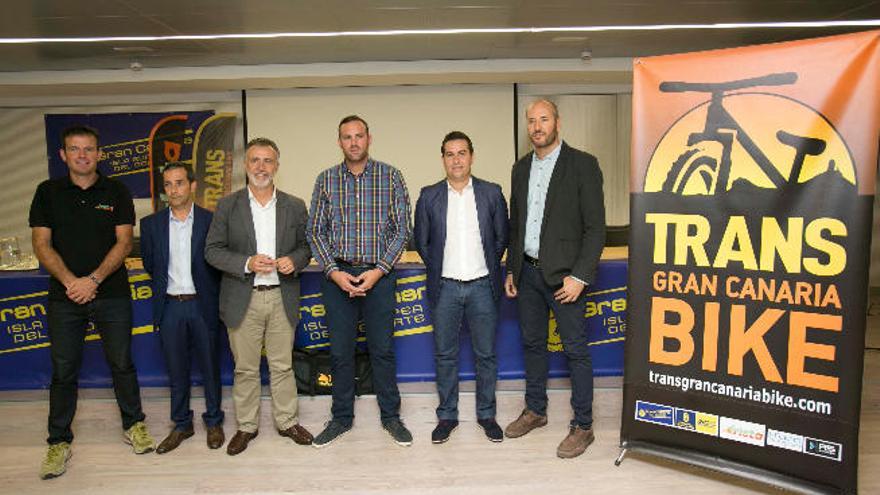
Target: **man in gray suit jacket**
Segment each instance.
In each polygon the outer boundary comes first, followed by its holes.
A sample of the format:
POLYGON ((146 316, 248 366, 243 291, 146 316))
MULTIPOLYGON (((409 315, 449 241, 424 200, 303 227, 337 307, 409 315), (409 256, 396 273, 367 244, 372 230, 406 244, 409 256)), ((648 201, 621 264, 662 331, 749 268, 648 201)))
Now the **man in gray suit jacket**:
POLYGON ((553 311, 571 376, 571 404, 574 414, 568 434, 557 449, 557 456, 564 458, 575 457, 583 453, 593 440, 592 419, 593 375, 584 318, 586 287, 595 282, 597 266, 604 246, 605 218, 601 171, 594 156, 570 147, 559 139, 559 117, 557 107, 549 100, 537 100, 526 111, 529 138, 535 150, 513 165, 510 207, 510 241, 505 288, 509 297, 518 297, 518 310, 523 339, 526 380, 525 408, 519 418, 506 427, 505 434, 514 439, 546 424, 548 361, 547 347, 549 310, 553 311))
POLYGON ((206 240, 205 256, 208 262, 223 272, 220 291, 220 316, 228 328, 229 340, 235 363, 233 393, 238 430, 228 445, 227 454, 234 455, 241 453, 258 433, 259 419, 261 350, 265 348, 270 377, 274 423, 279 433, 303 445, 311 444, 312 435, 298 423, 296 386, 292 369, 292 350, 294 334, 298 322, 300 285, 296 275, 308 265, 311 254, 305 234, 308 215, 303 200, 275 189, 273 180, 279 166, 280 153, 276 144, 267 138, 255 138, 248 143, 246 153, 247 187, 224 198, 219 202, 206 240))

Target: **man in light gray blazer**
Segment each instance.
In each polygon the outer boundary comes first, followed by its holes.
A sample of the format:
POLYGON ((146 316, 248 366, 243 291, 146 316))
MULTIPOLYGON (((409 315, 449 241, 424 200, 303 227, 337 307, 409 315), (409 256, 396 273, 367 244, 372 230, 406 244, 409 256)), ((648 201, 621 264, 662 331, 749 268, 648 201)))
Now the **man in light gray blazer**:
POLYGON ((265 347, 270 379, 274 422, 279 433, 302 445, 312 444, 312 435, 298 423, 296 386, 292 368, 292 349, 295 329, 298 324, 300 285, 297 275, 308 265, 311 255, 305 232, 308 215, 304 201, 276 189, 273 180, 279 166, 280 153, 276 144, 267 138, 255 138, 248 143, 246 153, 247 187, 220 200, 207 236, 205 254, 207 262, 223 272, 220 291, 220 316, 228 328, 229 340, 235 363, 233 393, 238 430, 228 445, 227 454, 234 455, 241 453, 258 433, 259 419, 261 350, 265 347))

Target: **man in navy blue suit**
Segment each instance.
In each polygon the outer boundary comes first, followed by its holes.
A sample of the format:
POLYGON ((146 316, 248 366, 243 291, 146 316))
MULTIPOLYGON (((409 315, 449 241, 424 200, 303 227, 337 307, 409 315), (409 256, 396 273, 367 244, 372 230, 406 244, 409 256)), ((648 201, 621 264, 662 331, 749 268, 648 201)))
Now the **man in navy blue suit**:
POLYGON ((169 376, 171 392, 171 418, 175 424, 174 429, 158 446, 157 453, 162 454, 175 449, 180 443, 194 434, 193 412, 190 408, 190 377, 191 361, 196 361, 200 368, 203 380, 206 411, 202 416, 207 428, 207 446, 212 449, 220 448, 225 441, 223 426, 224 413, 221 408, 221 386, 219 368, 218 343, 220 330, 218 300, 219 272, 207 263, 204 256, 205 242, 213 213, 194 204, 192 199, 196 186, 192 170, 187 163, 168 163, 163 170, 163 186, 170 206, 144 218, 141 223, 141 246, 145 268, 152 278, 154 327, 158 328, 169 376))
POLYGON ((415 245, 427 268, 427 289, 433 316, 435 344, 436 380, 440 402, 437 410, 438 424, 432 433, 432 443, 444 443, 458 424, 458 368, 459 334, 463 316, 467 321, 476 362, 476 418, 490 441, 499 442, 503 439, 502 430, 495 420, 496 406, 495 394, 497 363, 494 349, 501 284, 500 261, 508 242, 508 217, 507 206, 499 185, 472 177, 473 146, 469 137, 462 132, 454 131, 446 135, 441 145, 441 156, 447 178, 423 189, 417 203, 414 230, 415 245))

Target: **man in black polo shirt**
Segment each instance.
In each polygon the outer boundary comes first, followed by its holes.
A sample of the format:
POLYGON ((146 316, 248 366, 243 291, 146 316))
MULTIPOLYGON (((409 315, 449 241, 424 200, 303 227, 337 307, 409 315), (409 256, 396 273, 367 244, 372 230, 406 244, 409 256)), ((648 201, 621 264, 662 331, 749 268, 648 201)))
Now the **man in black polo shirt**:
POLYGON ((115 394, 121 412, 125 440, 139 454, 152 451, 155 444, 144 423, 136 372, 131 355, 132 308, 127 273, 123 265, 124 258, 131 250, 135 218, 132 199, 124 185, 97 173, 98 150, 96 130, 85 127, 70 127, 63 132, 60 156, 69 168, 69 176, 45 181, 38 186, 31 206, 29 220, 34 251, 41 264, 51 274, 47 317, 53 370, 50 391, 48 450, 41 467, 40 477, 45 480, 65 473, 73 435, 71 427, 76 409, 78 376, 82 359, 85 331, 89 321, 93 321, 102 338, 104 353, 112 374, 115 394))

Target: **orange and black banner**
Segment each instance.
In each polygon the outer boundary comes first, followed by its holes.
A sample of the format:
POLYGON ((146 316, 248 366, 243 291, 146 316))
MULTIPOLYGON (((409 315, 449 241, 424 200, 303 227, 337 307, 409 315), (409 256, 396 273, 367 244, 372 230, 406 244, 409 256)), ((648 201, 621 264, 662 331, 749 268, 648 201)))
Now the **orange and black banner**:
POLYGON ((183 160, 183 152, 185 144, 191 143, 191 139, 187 135, 187 120, 189 116, 185 113, 166 116, 155 124, 149 135, 149 149, 151 184, 151 193, 154 212, 168 205, 164 192, 162 172, 165 165, 170 162, 177 162, 183 160))
POLYGON ((237 115, 229 113, 222 113, 214 116, 206 120, 199 129, 196 135, 193 154, 195 163, 194 170, 197 183, 195 202, 199 205, 213 211, 220 199, 231 191, 231 185, 233 165, 234 143, 237 115))
POLYGON ((631 177, 631 240, 629 298, 621 446, 770 482, 779 486, 817 493, 856 493, 858 444, 872 214, 880 132, 880 30, 832 37, 716 51, 638 59, 634 61, 632 170, 631 177))
POLYGON ((184 112, 164 117, 154 125, 149 138, 149 147, 151 182, 151 193, 154 211, 164 208, 167 204, 162 181, 162 171, 168 162, 184 161, 192 165, 197 185, 195 203, 213 211, 219 199, 231 191, 231 180, 237 115, 228 113, 206 116, 198 121, 192 118, 197 113, 191 112, 184 112), (192 126, 197 125, 194 139, 192 126))

